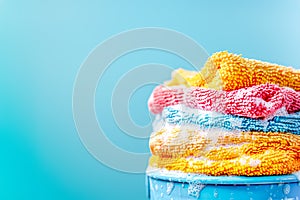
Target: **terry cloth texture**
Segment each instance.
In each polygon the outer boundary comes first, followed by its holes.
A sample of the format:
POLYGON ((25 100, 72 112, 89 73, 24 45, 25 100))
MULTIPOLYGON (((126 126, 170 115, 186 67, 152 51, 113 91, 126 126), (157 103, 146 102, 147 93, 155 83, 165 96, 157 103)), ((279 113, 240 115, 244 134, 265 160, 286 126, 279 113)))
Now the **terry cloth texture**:
POLYGON ((224 51, 215 53, 209 58, 200 72, 189 71, 181 69, 177 70, 173 73, 173 80, 166 82, 167 86, 183 84, 187 86, 205 87, 213 89, 229 91, 251 86, 269 83, 278 85, 282 87, 290 87, 297 91, 300 91, 300 70, 297 70, 291 67, 287 67, 257 60, 244 58, 239 55, 234 54, 224 51))
POLYGON ((237 115, 224 115, 219 113, 208 111, 203 111, 196 109, 189 108, 181 105, 165 107, 160 117, 155 121, 161 121, 160 125, 163 127, 165 124, 182 126, 187 125, 195 125, 194 128, 197 129, 209 129, 216 128, 228 130, 249 131, 276 132, 287 132, 300 135, 300 112, 292 114, 288 114, 283 112, 278 114, 286 114, 272 117, 274 118, 266 119, 262 120, 236 116, 237 115))
POLYGON ((159 86, 155 88, 148 102, 149 109, 153 114, 160 114, 165 107, 181 104, 194 108, 202 110, 219 112, 221 113, 253 118, 265 118, 273 115, 280 109, 285 108, 289 114, 300 111, 300 92, 297 92, 289 88, 283 88, 273 84, 262 84, 264 85, 259 85, 232 91, 224 91, 195 87, 191 88, 175 87, 169 87, 159 86))
POLYGON ((190 130, 182 128, 162 129, 152 134, 150 140, 150 148, 152 155, 149 163, 151 167, 161 168, 165 168, 169 170, 179 170, 188 173, 204 174, 217 176, 224 175, 240 175, 247 176, 276 175, 289 174, 300 170, 300 136, 294 134, 274 132, 226 132, 218 129, 206 131, 200 130, 190 130))

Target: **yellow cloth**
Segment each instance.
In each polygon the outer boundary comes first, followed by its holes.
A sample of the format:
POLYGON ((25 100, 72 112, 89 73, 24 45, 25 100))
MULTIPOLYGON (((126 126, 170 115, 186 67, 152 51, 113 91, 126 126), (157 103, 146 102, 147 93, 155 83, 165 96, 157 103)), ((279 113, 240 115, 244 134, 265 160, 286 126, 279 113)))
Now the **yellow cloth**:
POLYGON ((172 80, 166 83, 166 85, 178 85, 182 84, 188 86, 204 87, 221 90, 234 90, 246 87, 268 83, 277 84, 283 87, 290 87, 297 91, 300 91, 300 70, 293 69, 293 68, 256 60, 252 59, 243 58, 239 55, 234 54, 224 51, 215 53, 209 58, 204 66, 199 73, 180 69, 177 70, 173 73, 172 80))
POLYGON ((150 159, 149 163, 151 167, 164 168, 171 170, 178 170, 189 173, 194 173, 212 175, 242 175, 247 176, 274 175, 289 174, 300 170, 300 136, 294 134, 273 132, 227 132, 219 130, 211 130, 207 131, 195 130, 184 130, 177 128, 171 129, 161 129, 160 131, 153 133, 150 139, 150 149, 153 155, 150 159))

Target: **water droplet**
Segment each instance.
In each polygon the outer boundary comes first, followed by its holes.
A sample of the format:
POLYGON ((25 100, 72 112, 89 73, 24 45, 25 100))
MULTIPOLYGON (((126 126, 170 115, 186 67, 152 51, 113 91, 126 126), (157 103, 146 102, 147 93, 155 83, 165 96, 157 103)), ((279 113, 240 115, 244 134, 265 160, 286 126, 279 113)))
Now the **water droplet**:
POLYGON ((155 188, 156 192, 158 189, 158 185, 156 183, 155 188))
POLYGON ((290 193, 290 186, 291 185, 287 184, 285 186, 284 184, 283 191, 285 195, 286 193, 286 195, 290 193))
POLYGON ((184 188, 185 184, 183 182, 182 184, 182 188, 184 188))
POLYGON ((215 188, 214 193, 215 194, 213 194, 215 198, 218 198, 218 192, 215 188))
POLYGON ((169 196, 174 188, 174 183, 172 182, 168 182, 167 184, 167 188, 166 192, 169 196))
POLYGON ((188 195, 193 196, 197 198, 201 197, 200 196, 200 193, 205 186, 205 185, 198 183, 190 183, 188 189, 188 195))
POLYGON ((295 200, 292 196, 292 198, 285 197, 284 200, 295 200))
POLYGON ((163 185, 161 185, 160 188, 163 189, 163 185))
POLYGON ((272 197, 269 197, 268 200, 272 200, 272 197))
POLYGON ((165 195, 162 193, 159 195, 162 197, 165 195))

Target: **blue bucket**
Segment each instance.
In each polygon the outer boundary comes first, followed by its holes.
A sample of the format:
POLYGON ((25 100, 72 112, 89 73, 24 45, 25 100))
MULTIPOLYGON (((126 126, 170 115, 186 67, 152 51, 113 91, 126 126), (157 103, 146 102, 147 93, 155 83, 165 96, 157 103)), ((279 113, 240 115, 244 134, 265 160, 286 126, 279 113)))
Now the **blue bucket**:
POLYGON ((147 194, 150 200, 183 200, 187 199, 192 200, 248 200, 300 200, 300 182, 296 175, 266 176, 253 177, 233 176, 216 176, 194 175, 190 174, 184 177, 179 177, 175 175, 162 175, 162 173, 153 172, 155 173, 147 173, 146 180, 147 190, 147 194))

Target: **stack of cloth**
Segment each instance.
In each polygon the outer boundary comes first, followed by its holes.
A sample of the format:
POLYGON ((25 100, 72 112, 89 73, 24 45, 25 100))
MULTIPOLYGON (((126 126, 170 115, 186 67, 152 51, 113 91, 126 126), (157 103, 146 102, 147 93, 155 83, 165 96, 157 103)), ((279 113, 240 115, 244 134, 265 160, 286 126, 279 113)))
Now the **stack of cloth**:
POLYGON ((247 59, 240 56, 226 52, 217 52, 210 57, 201 71, 197 72, 180 69, 173 72, 171 80, 162 85, 156 87, 150 97, 148 102, 149 110, 157 116, 153 123, 153 132, 150 138, 150 148, 152 155, 149 161, 149 169, 164 169, 181 172, 219 176, 224 175, 252 176, 291 174, 300 171, 300 70, 251 59, 247 59))

